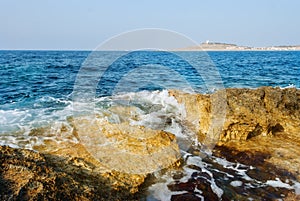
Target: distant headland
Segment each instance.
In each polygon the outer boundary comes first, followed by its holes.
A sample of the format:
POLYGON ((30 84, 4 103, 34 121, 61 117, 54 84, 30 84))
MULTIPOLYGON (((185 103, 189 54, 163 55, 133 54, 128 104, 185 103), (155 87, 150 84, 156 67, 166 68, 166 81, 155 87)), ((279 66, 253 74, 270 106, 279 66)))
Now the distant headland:
POLYGON ((202 51, 200 50, 208 51, 285 51, 300 50, 300 45, 292 45, 288 46, 284 45, 280 46, 258 47, 241 46, 234 44, 223 43, 217 42, 213 42, 207 41, 203 43, 202 43, 197 46, 187 47, 183 48, 179 48, 178 50, 185 51, 202 51))

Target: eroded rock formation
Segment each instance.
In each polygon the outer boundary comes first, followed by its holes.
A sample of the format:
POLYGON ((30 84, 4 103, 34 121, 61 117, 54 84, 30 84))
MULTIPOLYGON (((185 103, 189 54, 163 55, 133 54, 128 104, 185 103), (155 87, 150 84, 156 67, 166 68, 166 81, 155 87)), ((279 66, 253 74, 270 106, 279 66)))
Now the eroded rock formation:
POLYGON ((187 113, 187 121, 192 122, 195 126, 198 136, 201 141, 210 136, 209 131, 214 130, 220 132, 215 137, 215 144, 226 146, 237 151, 257 151, 271 155, 267 160, 268 161, 282 168, 290 170, 296 175, 300 175, 300 104, 300 90, 293 88, 288 88, 284 89, 268 87, 262 87, 257 89, 227 89, 211 95, 191 94, 187 94, 177 91, 170 91, 170 95, 174 96, 179 102, 185 105, 187 113), (223 124, 219 130, 213 128, 220 126, 213 123, 215 116, 212 108, 221 108, 220 112, 226 111, 226 115, 224 115, 223 124), (225 98, 226 101, 220 100, 225 98))
MULTIPOLYGON (((84 117, 75 119, 71 119, 74 128, 71 132, 67 127, 63 126, 59 129, 61 133, 67 133, 79 138, 79 142, 73 142, 69 140, 61 141, 57 141, 51 138, 44 140, 43 144, 38 144, 33 147, 38 153, 33 151, 21 149, 15 149, 5 146, 0 146, 0 200, 95 200, 133 200, 138 199, 138 193, 140 188, 148 174, 179 164, 180 154, 176 139, 174 135, 168 132, 151 130, 141 126, 130 126, 126 123, 114 124, 94 118, 84 117)), ((46 135, 46 133, 51 131, 47 128, 41 128, 31 132, 30 135, 46 135)))
POLYGON ((115 170, 121 172, 146 175, 168 167, 175 163, 179 160, 180 156, 179 148, 174 135, 165 131, 148 129, 142 126, 130 125, 126 122, 117 124, 110 123, 104 119, 104 121, 93 117, 81 117, 73 120, 73 123, 80 141, 91 154, 110 170, 115 170))
MULTIPOLYGON (((226 102, 220 100, 213 103, 216 104, 226 104, 222 107, 226 110, 226 115, 224 119, 224 125, 221 132, 219 140, 221 142, 226 142, 234 140, 246 140, 259 135, 265 136, 270 135, 276 135, 276 133, 284 131, 289 132, 299 131, 300 123, 300 91, 294 88, 290 88, 284 89, 268 87, 263 87, 255 90, 249 89, 226 89, 226 94, 218 97, 221 98, 225 98, 226 102)), ((187 120, 197 124, 200 134, 207 134, 213 118, 212 115, 212 101, 217 93, 224 93, 224 91, 220 91, 215 94, 210 95, 192 94, 187 94, 177 91, 171 91, 170 94, 174 96, 179 102, 184 103, 187 111, 187 120)))
POLYGON ((99 172, 94 164, 83 158, 75 157, 63 157, 55 155, 37 153, 33 151, 21 149, 15 149, 5 146, 0 146, 0 200, 120 200, 124 199, 133 200, 138 200, 138 196, 131 193, 132 187, 131 182, 135 180, 140 185, 145 179, 139 176, 122 174, 115 172, 108 172, 105 174, 99 172), (118 181, 124 185, 115 185, 118 181))

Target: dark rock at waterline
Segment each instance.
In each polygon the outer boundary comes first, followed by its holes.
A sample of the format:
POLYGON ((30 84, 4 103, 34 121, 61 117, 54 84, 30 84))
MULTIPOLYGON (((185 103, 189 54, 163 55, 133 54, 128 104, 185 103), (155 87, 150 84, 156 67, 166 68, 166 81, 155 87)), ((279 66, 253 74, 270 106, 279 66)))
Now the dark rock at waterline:
POLYGON ((171 201, 201 201, 201 198, 197 197, 195 194, 187 193, 183 193, 185 194, 173 195, 172 194, 171 201))
POLYGON ((234 162, 238 162, 247 165, 251 165, 256 167, 265 164, 266 160, 270 158, 271 157, 270 153, 255 151, 240 151, 233 149, 229 148, 231 147, 221 146, 216 146, 214 149, 214 153, 215 155, 220 157, 224 157, 229 161, 234 162))
MULTIPOLYGON (((213 152, 215 156, 225 158, 229 161, 239 164, 244 164, 251 168, 245 169, 245 173, 251 178, 261 182, 266 182, 269 180, 275 180, 279 179, 282 181, 290 181, 289 185, 293 185, 293 181, 297 181, 297 176, 287 170, 286 170, 267 161, 271 156, 270 154, 257 151, 239 151, 235 149, 224 146, 216 146, 213 152)), ((222 198, 230 200, 235 199, 238 195, 241 199, 242 196, 252 195, 252 198, 263 200, 274 200, 279 199, 288 198, 292 195, 290 190, 285 188, 266 186, 258 184, 252 184, 252 188, 244 184, 248 182, 244 178, 238 177, 234 179, 236 179, 243 182, 243 185, 239 186, 234 186, 226 184, 223 180, 217 179, 216 178, 216 182, 219 186, 223 186, 224 194, 222 198)), ((223 175, 216 175, 217 178, 223 175)), ((222 171, 226 171, 224 168, 222 171)))
POLYGON ((85 168, 76 165, 75 161, 79 161, 86 166, 90 166, 82 159, 76 158, 68 159, 57 156, 37 153, 29 150, 11 148, 7 146, 0 146, 0 200, 139 200, 138 195, 132 193, 125 187, 119 187, 118 189, 114 189, 110 179, 105 177, 97 172, 89 171, 85 168))
MULTIPOLYGON (((211 183, 205 178, 205 179, 201 177, 201 172, 200 174, 195 172, 190 179, 186 182, 178 182, 173 184, 169 184, 168 186, 169 190, 178 192, 183 191, 187 191, 188 193, 179 194, 177 195, 173 195, 171 200, 201 200, 200 197, 202 197, 206 200, 218 200, 218 196, 213 191, 211 187, 211 183), (196 176, 197 174, 197 178, 193 178, 196 176), (201 194, 197 193, 201 191, 201 194)), ((208 177, 210 176, 208 175, 204 175, 208 177)))
POLYGON ((185 200, 191 199, 200 200, 242 200, 268 200, 291 199, 300 195, 295 195, 294 190, 278 186, 278 187, 266 184, 270 181, 283 181, 288 185, 293 186, 296 179, 295 175, 287 171, 273 165, 264 160, 269 157, 263 153, 239 152, 235 150, 231 150, 227 147, 221 147, 216 147, 213 157, 202 158, 202 164, 198 166, 194 165, 189 165, 185 167, 194 171, 188 179, 183 183, 179 177, 173 182, 168 185, 169 190, 177 194, 172 196, 172 199, 185 200), (213 160, 216 155, 219 158, 226 158, 232 165, 221 165, 213 160), (216 193, 217 188, 222 189, 221 197, 218 197, 216 193), (258 157, 260 163, 256 163, 258 157))

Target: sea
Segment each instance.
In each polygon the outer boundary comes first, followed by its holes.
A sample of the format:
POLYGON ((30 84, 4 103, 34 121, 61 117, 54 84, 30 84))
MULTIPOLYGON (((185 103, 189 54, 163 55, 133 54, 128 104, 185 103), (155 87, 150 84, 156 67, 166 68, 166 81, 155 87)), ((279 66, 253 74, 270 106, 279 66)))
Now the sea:
MULTIPOLYGON (((176 52, 162 51, 79 51, 12 51, 1 50, 0 56, 0 144, 18 148, 34 149, 34 145, 41 144, 50 137, 42 134, 35 136, 31 135, 33 130, 47 126, 55 130, 60 123, 68 124, 68 118, 84 114, 97 113, 99 117, 104 118, 113 123, 128 121, 134 125, 142 125, 152 129, 169 131, 180 138, 194 138, 185 133, 182 124, 185 110, 175 100, 169 97, 168 90, 180 90, 190 93, 212 93, 218 89, 229 88, 256 88, 262 86, 270 86, 284 88, 291 87, 300 88, 300 51, 211 51, 207 52, 191 51, 176 52), (135 118, 111 109, 118 106, 133 106, 137 108, 136 113, 140 118, 135 118)), ((240 188, 246 186, 242 193, 247 193, 249 200, 258 193, 250 188, 274 189, 266 199, 275 198, 281 199, 282 195, 276 191, 279 189, 293 190, 300 195, 300 186, 299 181, 283 181, 279 179, 262 181, 256 178, 252 178, 246 173, 256 167, 230 162, 225 159, 211 156, 204 160, 199 156, 189 153, 183 142, 180 146, 184 160, 181 182, 187 180, 197 171, 205 172, 210 176, 207 182, 217 197, 221 199, 226 190, 226 185, 232 188, 240 188), (215 176, 218 169, 223 175, 223 181, 219 181, 215 176)), ((147 192, 147 200, 170 200, 172 196, 181 193, 177 191, 174 192, 167 186, 174 181, 171 173, 164 173, 159 180, 149 186, 147 192)), ((206 200, 203 192, 199 190, 193 193, 201 200, 206 200)), ((50 136, 56 140, 61 140, 61 136, 50 136)), ((196 142, 196 138, 189 141, 196 142)), ((68 139, 75 141, 79 139, 68 139)))

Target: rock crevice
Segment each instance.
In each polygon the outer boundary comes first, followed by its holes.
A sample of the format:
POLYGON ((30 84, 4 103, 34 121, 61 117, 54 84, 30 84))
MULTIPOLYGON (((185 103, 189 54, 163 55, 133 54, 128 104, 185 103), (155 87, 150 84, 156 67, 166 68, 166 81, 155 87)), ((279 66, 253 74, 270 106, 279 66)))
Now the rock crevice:
POLYGON ((194 123, 198 130, 200 139, 204 137, 208 134, 210 129, 214 126, 212 122, 214 118, 212 108, 221 106, 218 104, 224 104, 226 114, 224 117, 224 122, 218 141, 220 143, 225 143, 234 140, 248 140, 256 136, 265 136, 274 135, 279 132, 292 132, 299 131, 300 119, 300 91, 294 88, 288 88, 284 89, 268 87, 263 87, 256 89, 227 89, 211 95, 189 94, 177 91, 170 91, 170 95, 174 96, 179 102, 185 105, 187 113, 187 120, 194 123), (226 98, 226 101, 214 100, 215 94, 224 93, 225 90, 226 96, 219 96, 219 98, 226 98))
MULTIPOLYGON (((209 141, 215 143, 215 145, 227 147, 229 149, 239 152, 260 152, 271 156, 265 160, 276 166, 288 170, 300 178, 300 157, 300 90, 295 88, 284 88, 286 89, 267 87, 263 87, 256 89, 226 89, 220 93, 226 93, 226 103, 223 107, 226 108, 226 114, 222 126, 215 135, 210 135, 209 131, 214 129, 215 125, 213 121, 214 117, 212 113, 213 104, 225 103, 221 101, 213 101, 215 95, 221 91, 211 95, 191 94, 187 94, 177 91, 170 91, 170 95, 174 96, 179 102, 185 105, 187 116, 187 120, 195 124, 196 130, 200 142, 204 142, 210 136, 215 136, 216 139, 209 141)), ((225 96, 219 96, 224 98, 225 96)))

